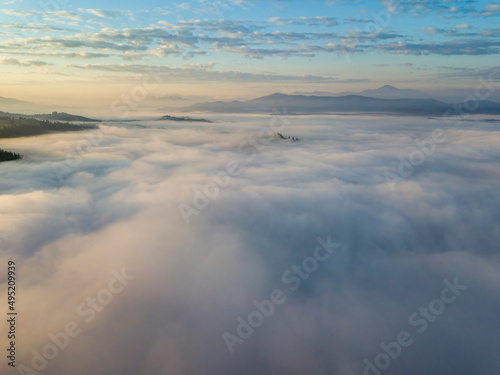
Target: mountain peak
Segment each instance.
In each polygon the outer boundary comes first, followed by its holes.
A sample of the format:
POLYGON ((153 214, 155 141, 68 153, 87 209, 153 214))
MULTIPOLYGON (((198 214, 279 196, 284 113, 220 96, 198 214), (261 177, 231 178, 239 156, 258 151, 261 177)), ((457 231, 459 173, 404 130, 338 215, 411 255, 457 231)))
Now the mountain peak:
POLYGON ((391 85, 385 85, 377 89, 379 90, 384 89, 384 90, 388 89, 393 90, 401 90, 391 85))
POLYGON ((428 99, 432 97, 423 92, 412 89, 400 89, 391 85, 385 85, 376 89, 370 89, 363 91, 358 94, 365 96, 383 99, 428 99))
POLYGON ((274 93, 267 96, 267 97, 271 98, 276 97, 280 97, 287 96, 287 94, 279 93, 274 93))

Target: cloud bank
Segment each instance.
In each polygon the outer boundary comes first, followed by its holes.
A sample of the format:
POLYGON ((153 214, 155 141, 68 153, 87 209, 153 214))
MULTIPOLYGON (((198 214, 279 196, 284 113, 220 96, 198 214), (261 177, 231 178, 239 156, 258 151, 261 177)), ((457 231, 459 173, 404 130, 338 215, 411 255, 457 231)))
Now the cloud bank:
MULTIPOLYGON (((13 258, 19 265, 19 363, 41 374, 101 374, 363 374, 368 363, 383 365, 381 344, 396 343, 401 332, 407 332, 413 340, 380 374, 497 373, 500 369, 497 352, 500 264, 497 250, 500 237, 500 200, 498 195, 500 151, 500 136, 495 123, 465 122, 458 130, 442 120, 384 117, 290 117, 281 123, 274 116, 220 117, 212 124, 195 125, 154 122, 102 124, 100 137, 93 133, 58 134, 0 141, 0 147, 31 156, 21 161, 0 164, 1 265, 13 258), (428 139, 436 126, 444 130, 446 141, 438 144, 435 152, 392 192, 384 176, 385 171, 395 172, 400 161, 416 148, 415 140, 428 139), (282 290, 285 301, 230 353, 222 335, 227 332, 236 336, 240 317, 245 320, 256 309, 254 301, 268 300, 275 289, 282 290), (179 204, 193 205, 193 197, 214 179, 211 175, 225 169, 228 162, 237 162, 241 170, 187 226, 179 210, 179 204), (319 239, 329 238, 340 246, 293 290, 282 276, 314 255, 319 239), (73 321, 80 331, 44 366, 35 353, 50 354, 47 345, 73 321), (446 280, 467 286, 452 302, 440 303, 446 280), (260 134, 272 124, 281 124, 282 134, 300 138, 296 143, 260 134), (115 274, 124 270, 131 278, 119 293, 115 274), (54 171, 54 162, 73 166, 60 179, 54 171), (258 147, 239 147, 243 141, 258 147), (423 318, 428 326, 420 334, 423 318)), ((3 325, 0 336, 7 336, 3 325)))

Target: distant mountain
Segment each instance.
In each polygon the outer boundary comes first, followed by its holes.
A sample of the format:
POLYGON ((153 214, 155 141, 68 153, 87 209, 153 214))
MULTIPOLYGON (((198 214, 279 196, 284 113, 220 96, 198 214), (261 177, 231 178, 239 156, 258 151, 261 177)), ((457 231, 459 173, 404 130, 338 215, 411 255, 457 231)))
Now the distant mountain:
POLYGON ((52 114, 38 114, 30 115, 15 113, 4 112, 0 111, 0 116, 15 118, 29 118, 33 119, 53 121, 80 122, 99 122, 100 120, 93 119, 77 115, 74 115, 62 112, 61 113, 55 112, 50 113, 52 114))
POLYGON ((297 91, 292 94, 293 95, 313 96, 327 96, 332 97, 343 96, 352 95, 356 95, 359 93, 353 92, 343 92, 337 93, 320 91, 304 92, 300 91, 297 91))
MULTIPOLYGON (((244 102, 235 101, 231 102, 218 102, 200 103, 180 109, 185 112, 207 112, 230 113, 267 113, 286 107, 287 113, 298 114, 343 113, 367 113, 432 116, 443 114, 451 110, 453 114, 454 106, 434 99, 382 99, 355 95, 351 95, 338 97, 320 96, 288 95, 276 93, 268 96, 258 98, 244 102)), ((473 112, 479 114, 500 114, 500 103, 488 101, 479 101, 479 107, 473 112)))
POLYGON ((32 118, 20 118, 4 117, 0 116, 0 138, 13 138, 39 135, 59 132, 80 131, 95 129, 97 129, 97 127, 93 125, 80 125, 67 123, 42 121, 32 118))
POLYGON ((233 113, 239 113, 252 112, 252 108, 246 102, 236 101, 228 102, 218 101, 216 102, 212 102, 198 103, 187 107, 181 108, 181 111, 186 112, 196 111, 203 112, 219 112, 224 113, 228 112, 233 113))
POLYGON ((185 122, 197 122, 212 123, 212 121, 205 119, 201 118, 197 118, 185 117, 183 116, 179 117, 167 115, 166 115, 156 120, 159 121, 166 121, 185 122))
POLYGON ((47 109, 43 106, 38 104, 33 103, 12 98, 0 97, 0 111, 12 112, 35 113, 39 111, 43 111, 47 109))
POLYGON ((430 95, 420 91, 412 89, 399 89, 390 85, 386 85, 374 90, 365 90, 359 93, 359 95, 364 96, 382 99, 433 99, 430 95))
POLYGON ((329 96, 333 97, 353 95, 359 95, 367 97, 377 98, 382 99, 433 99, 434 97, 423 92, 417 90, 409 89, 399 89, 390 85, 386 85, 376 89, 370 89, 359 92, 349 92, 333 93, 317 91, 311 92, 297 92, 293 94, 296 94, 310 96, 329 96))
POLYGON ((82 116, 69 114, 64 112, 53 112, 49 114, 34 115, 30 117, 45 120, 65 121, 78 122, 99 122, 100 120, 93 119, 82 116))
POLYGON ((27 102, 12 98, 10 98, 0 97, 0 105, 4 105, 19 104, 33 104, 28 102, 27 102))

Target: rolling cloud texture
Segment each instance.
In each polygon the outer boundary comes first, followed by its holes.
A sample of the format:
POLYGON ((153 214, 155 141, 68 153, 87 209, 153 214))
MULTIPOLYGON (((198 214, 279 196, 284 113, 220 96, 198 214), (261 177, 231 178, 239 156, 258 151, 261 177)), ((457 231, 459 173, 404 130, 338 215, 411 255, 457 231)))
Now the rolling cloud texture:
MULTIPOLYGON (((495 123, 463 122, 458 128, 449 122, 408 117, 288 117, 280 133, 300 138, 298 143, 275 138, 261 142, 253 158, 238 146, 270 125, 273 116, 217 116, 215 124, 176 125, 154 122, 100 125, 99 132, 57 134, 0 141, 1 147, 30 156, 24 160, 0 164, 1 265, 13 257, 19 263, 19 364, 32 368, 33 350, 41 353, 51 334, 64 331, 66 322, 74 321, 82 331, 39 373, 54 374, 125 374, 363 374, 367 359, 372 363, 381 350, 380 344, 394 341, 402 330, 410 333, 413 341, 381 374, 491 374, 500 372, 498 355, 500 259, 497 252, 500 241, 500 134, 495 123), (245 319, 255 308, 252 301, 268 299, 275 288, 283 291, 287 299, 241 344, 236 344, 232 355, 222 337, 225 331, 235 335, 239 317, 245 319), (241 170, 187 225, 179 209, 180 204, 193 205, 193 196, 213 180, 211 174, 224 170, 228 162, 238 162, 241 170), (318 239, 328 237, 340 245, 294 292, 282 279, 283 273, 312 255, 318 239), (420 333, 408 322, 411 315, 441 295, 444 280, 455 281, 468 287, 420 333), (386 180, 385 172, 397 173, 398 165, 418 148, 414 140, 430 139, 434 128, 444 129, 444 139, 426 159, 391 189, 386 180), (77 308, 109 285, 115 269, 135 276, 88 324, 77 308), (74 166, 58 176, 53 167, 69 160, 74 166)), ((4 325, 0 335, 7 336, 4 325)))

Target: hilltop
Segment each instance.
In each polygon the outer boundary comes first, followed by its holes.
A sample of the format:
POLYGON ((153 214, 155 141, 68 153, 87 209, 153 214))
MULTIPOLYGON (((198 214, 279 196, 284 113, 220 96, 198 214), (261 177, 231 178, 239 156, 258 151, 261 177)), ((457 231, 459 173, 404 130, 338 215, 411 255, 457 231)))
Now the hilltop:
POLYGON ((0 117, 0 138, 12 138, 28 136, 33 136, 57 132, 80 131, 92 129, 97 128, 92 125, 80 125, 58 122, 50 122, 47 120, 39 120, 31 118, 19 118, 5 117, 0 117))
POLYGON ((193 118, 185 116, 183 116, 179 117, 175 116, 166 115, 156 120, 159 121, 166 121, 185 122, 197 122, 212 123, 212 121, 206 119, 200 118, 193 118))
POLYGON ((56 121, 77 122, 99 122, 100 120, 93 119, 82 116, 70 114, 63 112, 53 112, 49 114, 39 114, 29 115, 17 113, 12 113, 0 111, 0 116, 8 117, 13 118, 28 118, 42 120, 56 121))
MULTIPOLYGON (((326 96, 291 95, 277 93, 243 102, 239 101, 225 102, 213 102, 199 103, 180 109, 186 112, 237 113, 268 113, 277 108, 286 108, 288 114, 318 114, 341 113, 386 114, 401 115, 428 116, 442 115, 446 113, 452 114, 456 112, 456 105, 447 103, 434 99, 382 99, 357 95, 350 95, 334 97, 326 96)), ((486 100, 478 100, 478 105, 474 112, 476 114, 486 114, 495 115, 500 114, 500 103, 486 100)))
POLYGON ((344 92, 336 93, 316 91, 312 92, 296 92, 292 95, 319 96, 328 96, 335 97, 353 95, 358 95, 366 97, 376 98, 381 99, 439 99, 430 95, 418 90, 410 89, 400 89, 395 87, 391 85, 385 85, 376 89, 370 89, 359 92, 344 92))

